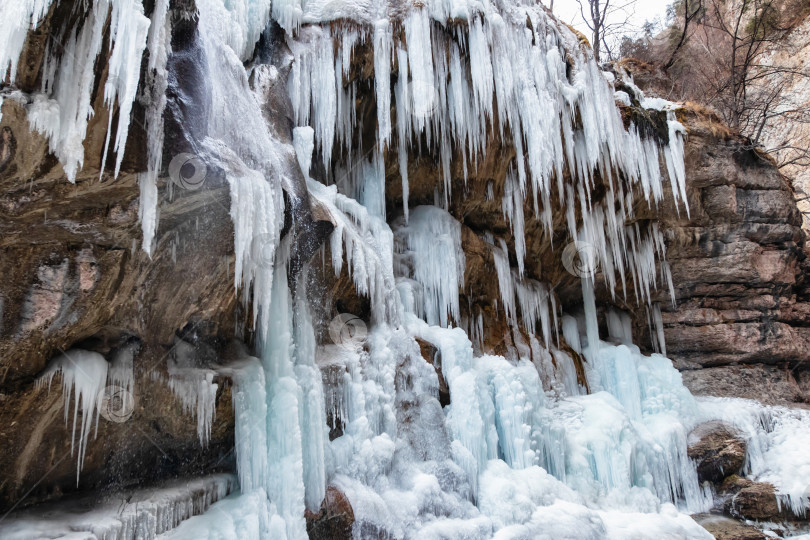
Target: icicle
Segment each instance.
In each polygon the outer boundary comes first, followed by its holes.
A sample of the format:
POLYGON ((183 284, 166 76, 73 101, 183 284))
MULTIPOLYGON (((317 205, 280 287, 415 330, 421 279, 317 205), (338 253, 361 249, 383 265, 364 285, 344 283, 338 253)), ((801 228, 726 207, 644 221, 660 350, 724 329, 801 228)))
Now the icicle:
POLYGON ((279 222, 283 215, 282 201, 277 187, 270 183, 260 174, 255 171, 245 171, 243 177, 228 175, 231 199, 230 215, 234 224, 235 260, 234 284, 236 289, 242 287, 243 291, 250 291, 252 286, 254 305, 254 326, 260 322, 259 332, 263 335, 266 331, 271 299, 275 253, 278 245, 281 226, 279 222))
POLYGON ((402 143, 410 134, 410 126, 409 119, 410 103, 408 79, 408 55, 406 50, 398 47, 397 51, 398 69, 398 81, 396 85, 396 99, 397 109, 402 112, 397 114, 397 127, 398 155, 403 195, 403 211, 406 224, 409 220, 409 206, 408 149, 407 145, 402 143))
POLYGON ((667 114, 669 133, 669 144, 665 151, 665 157, 668 173, 672 187, 673 195, 676 202, 680 199, 686 207, 687 217, 689 216, 689 206, 686 191, 686 177, 684 161, 684 139, 686 130, 682 124, 676 120, 675 112, 669 110, 667 114))
MULTIPOLYGON (((49 59, 54 71, 44 70, 43 87, 51 91, 55 99, 49 99, 47 95, 38 94, 27 108, 29 125, 48 137, 50 150, 60 161, 70 182, 75 182, 77 171, 83 166, 84 158, 83 142, 86 134, 88 120, 92 110, 90 100, 95 74, 94 69, 95 59, 100 53, 104 28, 109 12, 110 4, 103 0, 94 4, 79 33, 67 37, 67 41, 57 73, 55 64, 49 59)), ((54 54, 50 49, 48 55, 54 54)))
POLYGON ((299 411, 302 441, 303 476, 305 491, 305 505, 311 511, 318 511, 324 498, 327 483, 325 463, 326 429, 326 410, 321 373, 315 363, 316 340, 310 313, 306 285, 309 268, 305 266, 300 277, 294 309, 295 325, 295 369, 296 378, 301 390, 301 407, 299 411))
POLYGON ((74 393, 73 424, 71 440, 71 456, 74 452, 74 447, 78 452, 77 477, 77 487, 79 482, 79 476, 82 469, 88 441, 94 418, 97 434, 99 411, 97 407, 99 395, 104 388, 107 380, 108 364, 102 355, 84 350, 73 349, 53 359, 43 373, 37 380, 37 387, 41 388, 47 385, 49 391, 53 379, 57 372, 61 372, 64 401, 65 420, 67 424, 68 416, 68 410, 71 394, 74 393), (76 433, 77 421, 81 409, 81 424, 79 428, 78 448, 76 448, 76 433))
POLYGON ((118 352, 109 366, 108 371, 108 380, 111 385, 120 387, 126 391, 131 396, 134 391, 134 364, 133 366, 134 357, 139 347, 139 343, 132 343, 122 347, 118 352))
POLYGON ((427 11, 423 9, 412 10, 408 17, 403 23, 405 31, 407 46, 408 63, 412 77, 410 85, 410 105, 408 109, 413 116, 414 126, 417 131, 422 131, 427 128, 430 114, 433 108, 435 96, 433 56, 431 45, 431 33, 430 22, 427 11))
POLYGON ((151 93, 146 115, 147 147, 147 171, 139 175, 140 198, 139 203, 139 219, 141 223, 143 236, 142 248, 151 258, 152 244, 158 223, 158 200, 157 179, 162 163, 164 135, 163 112, 167 103, 166 92, 168 85, 168 75, 166 66, 171 47, 171 18, 168 13, 169 0, 161 0, 155 4, 147 40, 147 47, 149 51, 148 73, 147 80, 151 80, 151 93))
POLYGON ((207 446, 209 441, 216 410, 216 397, 218 386, 213 380, 216 374, 212 369, 200 367, 200 360, 196 355, 194 347, 176 337, 175 342, 168 365, 169 377, 168 384, 173 393, 180 401, 184 414, 190 414, 196 419, 198 437, 202 446, 207 446))
POLYGON ((378 124, 377 145, 380 152, 384 151, 391 135, 391 120, 390 116, 391 100, 390 79, 392 31, 389 21, 384 19, 375 23, 374 38, 374 58, 377 119, 378 124))
POLYGON ((293 145, 295 149, 297 158, 303 174, 305 178, 309 178, 312 156, 314 148, 314 130, 309 127, 298 127, 293 130, 293 145))
POLYGON ((524 273, 525 245, 524 219, 523 208, 523 194, 522 189, 514 175, 511 168, 505 180, 504 193, 502 200, 503 215, 511 222, 518 266, 518 274, 522 277, 524 273))
POLYGON ((0 81, 4 81, 8 76, 10 84, 14 84, 17 73, 17 65, 29 30, 36 29, 39 23, 51 6, 52 0, 21 0, 17 1, 4 3, 3 15, 0 19, 0 81))
POLYGON ((268 473, 264 485, 270 500, 274 501, 286 525, 287 536, 293 538, 305 538, 306 532, 304 519, 305 495, 301 416, 303 395, 300 387, 296 382, 293 362, 294 336, 292 300, 287 280, 287 263, 289 259, 290 242, 288 236, 276 255, 276 263, 274 267, 272 303, 267 312, 266 330, 261 334, 260 345, 267 383, 267 431, 268 473))
POLYGON ((657 347, 662 355, 666 356, 666 346, 664 328, 661 311, 661 307, 660 303, 654 303, 652 308, 654 325, 657 336, 657 347))
POLYGON ((500 296, 504 309, 504 314, 507 319, 511 321, 513 325, 516 324, 517 314, 515 300, 515 285, 513 275, 509 264, 508 251, 507 247, 503 239, 499 239, 500 243, 500 247, 493 246, 492 250, 496 271, 498 278, 500 296))
POLYGON ((123 159, 130 123, 131 108, 137 93, 140 76, 141 59, 146 46, 147 36, 151 21, 144 16, 141 0, 117 0, 112 3, 112 9, 110 29, 111 39, 114 43, 107 65, 108 73, 104 93, 104 101, 110 112, 106 140, 99 174, 104 172, 107 152, 111 138, 113 116, 112 111, 116 101, 118 105, 118 121, 114 149, 117 156, 114 177, 118 176, 123 159))

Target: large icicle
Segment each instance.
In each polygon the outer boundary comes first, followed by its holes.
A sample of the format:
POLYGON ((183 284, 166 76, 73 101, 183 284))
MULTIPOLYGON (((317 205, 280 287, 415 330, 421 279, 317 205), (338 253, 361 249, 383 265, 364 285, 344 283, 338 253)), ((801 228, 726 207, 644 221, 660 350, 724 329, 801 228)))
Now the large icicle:
POLYGON ((305 494, 302 436, 303 395, 295 377, 293 354, 294 346, 293 306, 287 279, 286 265, 289 255, 289 242, 286 242, 276 256, 277 262, 274 272, 272 302, 269 309, 266 329, 261 335, 262 362, 265 370, 267 385, 267 473, 265 487, 269 499, 274 502, 280 515, 284 519, 288 538, 298 539, 307 537, 304 520, 305 494))
MULTIPOLYGON (((114 149, 117 155, 114 176, 118 176, 123 158, 130 124, 131 109, 137 93, 140 76, 141 59, 146 46, 147 37, 151 21, 144 14, 141 0, 115 0, 112 5, 110 29, 111 39, 114 43, 107 66, 108 73, 104 91, 104 103, 112 111, 116 101, 119 105, 117 126, 114 149)), ((111 138, 113 114, 110 113, 101 167, 103 173, 107 152, 111 138)))
POLYGON ((4 2, 2 17, 0 17, 0 81, 4 81, 8 76, 10 85, 15 82, 18 62, 29 30, 35 29, 50 7, 53 0, 21 0, 12 2, 4 2))
POLYGON ((171 47, 171 19, 168 12, 169 0, 161 0, 155 4, 147 41, 149 56, 147 81, 151 81, 149 99, 146 115, 147 143, 147 170, 139 175, 140 198, 139 203, 139 219, 141 223, 143 236, 142 249, 151 256, 152 244, 158 223, 158 201, 157 178, 162 165, 164 134, 163 112, 167 103, 166 90, 168 86, 168 74, 166 66, 171 47))
POLYGON ((37 381, 37 387, 47 386, 49 390, 54 376, 61 371, 64 402, 65 420, 67 424, 70 399, 74 394, 73 423, 71 442, 71 456, 75 448, 78 452, 77 479, 78 486, 80 472, 83 468, 84 458, 94 418, 97 433, 99 410, 97 406, 100 392, 104 389, 107 380, 108 364, 101 354, 77 349, 73 349, 53 359, 37 381), (80 410, 81 412, 81 423, 79 430, 78 447, 76 448, 76 429, 80 410))

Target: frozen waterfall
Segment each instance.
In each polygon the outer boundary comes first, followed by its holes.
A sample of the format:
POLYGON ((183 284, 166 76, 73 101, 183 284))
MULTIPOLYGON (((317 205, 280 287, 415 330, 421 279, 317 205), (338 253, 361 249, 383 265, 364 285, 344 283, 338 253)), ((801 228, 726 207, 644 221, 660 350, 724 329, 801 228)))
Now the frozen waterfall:
MULTIPOLYGON (((234 235, 233 279, 257 347, 228 365, 191 368, 176 360, 170 364, 168 385, 195 420, 201 444, 207 445, 216 408, 217 376, 232 379, 238 489, 224 476, 206 488, 205 512, 182 522, 168 517, 142 537, 299 540, 307 538, 305 512, 318 513, 328 486, 336 486, 352 504, 355 539, 712 538, 688 516, 711 508, 711 488, 699 484, 694 463, 687 456, 687 433, 701 421, 719 416, 739 425, 754 444, 747 468, 774 483, 784 504, 803 514, 809 503, 801 482, 810 483, 810 469, 794 470, 787 427, 810 419, 725 401, 695 400, 669 359, 660 354, 645 355, 633 342, 629 315, 612 308, 601 336, 597 312, 595 263, 608 294, 651 312, 659 350, 666 354, 657 289, 675 295, 662 230, 635 222, 631 194, 640 190, 649 206, 661 203, 667 180, 676 203, 687 213, 683 143, 686 132, 666 102, 646 104, 667 111, 668 142, 643 138, 634 124, 626 128, 615 104, 614 75, 604 73, 570 30, 558 24, 540 4, 518 0, 476 2, 433 0, 413 4, 373 1, 197 0, 200 40, 212 96, 199 152, 227 181, 234 235), (483 354, 484 318, 463 312, 466 264, 462 223, 450 211, 454 176, 474 170, 492 139, 514 147, 505 181, 497 189, 507 234, 479 239, 494 263, 492 310, 512 335, 504 354, 483 354), (281 27, 289 53, 286 86, 295 127, 289 140, 277 137, 264 118, 263 100, 251 78, 264 73, 252 54, 270 19, 281 27), (569 272, 581 278, 583 309, 566 314, 552 284, 529 276, 525 227, 535 219, 551 237, 558 216, 576 253, 554 246, 569 272), (318 291, 310 287, 314 265, 327 262, 338 277, 345 271, 358 294, 370 300, 368 321, 337 319, 336 337, 317 333, 318 291), (303 178, 308 206, 333 227, 325 247, 292 276, 295 224, 285 224, 284 187, 295 178, 303 178), (410 204, 408 163, 416 155, 431 155, 439 168, 434 205, 410 204), (364 49, 372 56, 373 90, 350 78, 353 60, 364 49), (386 180, 399 174, 403 208, 387 217, 386 180), (375 99, 374 119, 359 117, 355 102, 364 90, 375 99), (376 122, 374 144, 363 147, 362 122, 376 122), (597 176, 609 185, 603 198, 593 196, 597 176), (768 432, 755 420, 765 415, 775 426, 768 432), (449 389, 449 405, 439 402, 442 383, 449 389), (777 468, 764 466, 765 455, 775 457, 777 468), (423 344, 433 347, 433 358, 423 358, 423 344)), ((71 183, 82 170, 96 58, 109 57, 102 102, 110 110, 106 144, 116 155, 114 176, 119 174, 138 90, 147 85, 148 169, 139 175, 143 249, 151 254, 157 228, 167 70, 171 47, 170 1, 156 0, 150 20, 140 0, 92 0, 84 24, 67 36, 64 54, 47 54, 41 91, 23 97, 31 127, 45 135, 71 183), (142 82, 142 55, 149 54, 142 82)), ((72 398, 78 475, 98 416, 96 398, 109 379, 133 392, 132 359, 111 365, 98 353, 74 350, 54 360, 39 381, 44 386, 61 375, 66 422, 72 398)), ((26 32, 48 13, 49 0, 15 2, 14 17, 0 17, 0 66, 12 84, 26 32)))

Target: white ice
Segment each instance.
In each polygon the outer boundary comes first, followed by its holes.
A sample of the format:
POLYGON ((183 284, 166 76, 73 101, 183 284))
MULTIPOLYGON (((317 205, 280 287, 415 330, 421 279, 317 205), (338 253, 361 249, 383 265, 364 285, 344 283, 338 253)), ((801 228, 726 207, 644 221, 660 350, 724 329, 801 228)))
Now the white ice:
POLYGON ((106 386, 109 365, 103 356, 99 353, 76 349, 71 349, 50 361, 46 369, 37 380, 37 387, 48 386, 49 392, 54 376, 61 372, 64 401, 65 422, 67 425, 70 400, 72 394, 74 398, 71 444, 71 456, 75 449, 78 453, 77 476, 77 486, 79 481, 79 475, 83 467, 84 458, 94 419, 97 433, 99 414, 98 403, 99 395, 106 386), (76 446, 76 431, 79 420, 79 412, 81 412, 81 423, 79 427, 78 446, 76 446))

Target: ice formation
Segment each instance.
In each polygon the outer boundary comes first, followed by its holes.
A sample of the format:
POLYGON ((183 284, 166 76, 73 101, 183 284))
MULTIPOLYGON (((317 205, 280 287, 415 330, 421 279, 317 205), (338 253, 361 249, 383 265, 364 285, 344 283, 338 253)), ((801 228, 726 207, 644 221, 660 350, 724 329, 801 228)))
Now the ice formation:
MULTIPOLYGON (((663 198, 663 178, 658 157, 663 151, 675 201, 686 205, 683 162, 683 129, 670 109, 668 145, 641 138, 635 126, 626 131, 613 104, 614 94, 602 71, 580 51, 574 35, 552 23, 541 7, 519 4, 498 8, 493 5, 433 2, 394 21, 381 16, 388 6, 384 2, 356 5, 356 12, 347 4, 325 6, 315 1, 299 7, 303 16, 287 27, 289 31, 303 21, 334 20, 343 16, 369 22, 368 26, 340 28, 316 25, 303 27, 290 46, 295 56, 288 87, 298 125, 312 125, 324 164, 329 166, 336 147, 349 163, 359 163, 371 149, 354 147, 357 118, 351 105, 357 92, 357 80, 346 83, 353 48, 365 41, 373 42, 377 109, 377 152, 388 146, 397 148, 403 187, 405 221, 409 220, 407 155, 420 151, 419 142, 424 139, 441 162, 444 206, 449 198, 452 153, 460 151, 465 171, 474 166, 492 132, 515 143, 517 156, 504 185, 503 211, 514 232, 518 272, 522 277, 525 252, 523 200, 532 199, 535 216, 550 227, 553 192, 568 211, 571 238, 595 245, 603 264, 603 274, 611 291, 631 271, 637 299, 648 302, 650 286, 668 285, 668 268, 662 263, 660 282, 655 278, 655 261, 665 261, 660 233, 623 225, 632 217, 632 209, 624 204, 630 190, 641 189, 652 205, 663 198), (596 171, 610 184, 607 200, 620 202, 616 207, 590 199, 596 171), (459 17, 470 22, 451 31, 443 27, 445 16, 459 17), (590 219, 580 231, 574 221, 577 207, 590 219), (396 130, 388 114, 388 103, 397 106, 396 130), (562 176, 568 166, 576 181, 565 186, 562 176), (392 26, 404 34, 404 43, 391 40, 392 26), (395 84, 390 84, 394 59, 398 67, 395 84), (566 73, 564 58, 572 62, 566 73)), ((651 107, 675 109, 674 103, 646 100, 651 107)), ((338 165, 330 175, 335 181, 345 175, 338 165)))
POLYGON ((97 497, 92 496, 70 501, 68 505, 53 505, 45 511, 41 508, 16 515, 0 522, 0 536, 6 540, 29 540, 33 538, 72 538, 79 539, 126 538, 152 539, 173 529, 193 515, 203 512, 220 500, 225 498, 236 486, 236 479, 230 474, 216 474, 199 478, 168 482, 162 485, 133 492, 106 492, 101 505, 97 497))
POLYGON ((152 244, 158 223, 158 195, 157 180, 162 165, 164 136, 163 112, 167 103, 166 92, 168 85, 168 74, 166 66, 171 49, 171 20, 168 10, 170 0, 161 0, 155 3, 147 40, 147 46, 149 53, 149 59, 147 67, 147 79, 150 83, 146 116, 145 120, 147 133, 147 171, 139 174, 140 199, 139 208, 139 218, 143 231, 142 248, 147 254, 152 255, 152 244))
POLYGON ((67 425, 70 400, 72 394, 74 398, 71 444, 71 455, 76 451, 78 455, 77 476, 77 485, 84 460, 85 452, 94 420, 97 432, 99 413, 97 405, 99 396, 106 384, 108 373, 108 363, 100 353, 75 349, 66 352, 52 360, 37 381, 39 387, 47 386, 49 390, 56 374, 61 372, 64 401, 65 421, 67 425), (76 447, 76 430, 81 410, 81 422, 79 426, 78 445, 76 447))
MULTIPOLYGON (((94 3, 82 28, 66 30, 65 44, 61 44, 52 38, 45 61, 42 91, 33 97, 33 101, 29 107, 29 121, 33 128, 48 136, 51 150, 59 159, 69 180, 73 183, 84 162, 83 143, 92 109, 90 102, 95 75, 94 71, 95 59, 100 55, 105 28, 110 30, 110 54, 104 91, 104 102, 110 110, 118 103, 118 120, 114 142, 114 149, 116 153, 115 176, 119 173, 130 125, 131 108, 139 85, 141 58, 146 45, 150 22, 144 15, 140 0, 99 0, 94 3), (55 52, 64 46, 61 56, 55 52)), ((30 5, 29 17, 22 16, 26 31, 28 21, 35 23, 50 2, 22 2, 30 5)), ((112 115, 110 113, 106 149, 112 139, 112 115)))
POLYGON ((810 510, 810 460, 805 449, 810 442, 810 432, 807 428, 810 417, 810 411, 776 406, 766 406, 752 400, 702 397, 699 400, 705 420, 718 419, 737 427, 745 437, 747 444, 747 452, 745 469, 749 476, 759 481, 771 483, 775 487, 779 503, 797 516, 806 516, 810 510))
MULTIPOLYGON (((526 276, 525 220, 535 218, 550 228, 552 199, 560 201, 574 247, 585 246, 610 291, 630 289, 660 327, 660 307, 653 303, 653 289, 672 287, 661 230, 632 225, 632 192, 638 189, 652 206, 664 198, 662 157, 676 202, 686 204, 682 129, 668 104, 646 100, 645 106, 668 109, 669 143, 642 138, 634 125, 626 131, 616 109, 611 82, 567 29, 558 27, 537 4, 432 1, 416 6, 389 6, 386 2, 248 1, 198 0, 200 37, 212 93, 206 138, 199 146, 207 164, 223 170, 230 189, 236 264, 233 283, 251 305, 258 352, 226 367, 198 365, 180 344, 168 380, 184 407, 196 415, 201 443, 207 441, 215 409, 218 374, 232 377, 239 491, 166 535, 172 538, 306 538, 304 510, 317 512, 328 484, 338 487, 352 502, 355 538, 567 538, 710 537, 684 513, 706 510, 710 503, 686 454, 686 432, 706 415, 664 355, 644 356, 633 344, 627 315, 608 312, 608 342, 599 335, 592 268, 573 268, 582 279, 584 312, 577 318, 561 313, 552 286, 526 276), (448 212, 455 156, 465 174, 474 169, 492 136, 513 143, 517 152, 502 189, 501 207, 513 235, 515 269, 504 238, 486 238, 495 262, 500 297, 496 303, 515 336, 506 356, 479 354, 485 328, 481 314, 461 313, 465 265, 461 224, 448 212), (306 264, 290 283, 291 234, 281 239, 284 217, 282 186, 301 172, 313 203, 335 227, 328 242, 333 270, 347 270, 358 292, 371 300, 370 330, 364 343, 318 343, 310 310, 306 264), (277 140, 268 128, 246 70, 269 13, 285 31, 292 58, 287 84, 295 118, 292 145, 277 140), (359 148, 358 82, 348 82, 354 50, 365 42, 373 49, 376 140, 370 148, 359 148), (442 166, 436 206, 408 207, 408 158, 427 150, 442 166), (402 220, 387 224, 385 152, 396 152, 404 195, 402 220), (609 186, 604 200, 591 200, 597 174, 609 186), (449 388, 451 404, 441 407, 437 367, 449 388), (564 340, 584 360, 584 379, 560 341, 564 340), (436 348, 432 366, 423 358, 416 337, 436 348), (286 170, 284 158, 294 151, 300 171, 286 170), (339 435, 330 441, 326 414, 339 435), (327 178, 315 180, 313 170, 325 170, 327 178), (523 215, 526 201, 535 215, 523 215)), ((138 1, 97 0, 83 28, 67 41, 72 55, 48 56, 44 89, 29 106, 30 124, 47 134, 70 179, 81 168, 94 60, 101 52, 101 33, 111 8, 113 47, 104 99, 121 107, 114 148, 123 148, 142 50, 149 49, 149 170, 140 177, 144 248, 149 252, 157 221, 157 177, 170 29, 166 0, 158 0, 150 23, 138 1)), ((107 380, 107 362, 93 353, 74 351, 89 373, 74 369, 66 357, 55 360, 42 382, 61 370, 67 405, 75 389, 74 426, 81 402, 80 457, 87 443, 97 392, 107 380)), ((781 500, 798 510, 807 499, 789 479, 807 474, 788 467, 790 446, 776 428, 748 466, 764 478, 778 477, 781 500), (759 457, 767 451, 786 467, 766 472, 759 457)), ((14 67, 25 30, 43 16, 47 3, 28 0, 0 45, 0 65, 14 67)), ((129 386, 116 360, 113 380, 129 386)), ((766 437, 752 424, 751 441, 766 437)))
POLYGON ((411 211, 408 225, 398 230, 397 235, 405 239, 404 249, 413 268, 412 278, 422 286, 425 315, 428 323, 445 327, 452 321, 460 321, 459 291, 463 286, 465 267, 465 257, 461 245, 461 225, 447 212, 439 208, 431 206, 420 206, 411 211))

